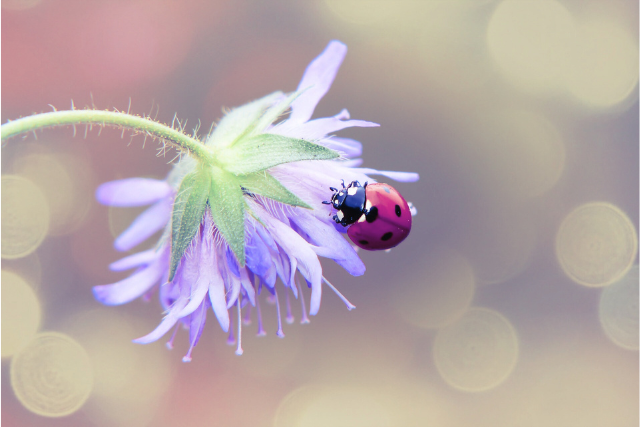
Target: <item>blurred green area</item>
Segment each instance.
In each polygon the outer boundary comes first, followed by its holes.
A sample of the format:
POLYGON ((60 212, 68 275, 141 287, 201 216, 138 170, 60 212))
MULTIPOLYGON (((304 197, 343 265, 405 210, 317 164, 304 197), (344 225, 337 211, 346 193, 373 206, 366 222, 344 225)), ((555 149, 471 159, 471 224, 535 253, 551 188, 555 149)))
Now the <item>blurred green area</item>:
MULTIPOLYGON (((243 357, 236 356, 212 318, 190 364, 179 362, 187 346, 186 333, 179 334, 172 353, 159 343, 139 347, 129 341, 150 331, 162 316, 157 298, 106 309, 93 300, 90 287, 124 278, 106 266, 121 256, 112 247, 113 238, 136 216, 135 210, 108 209, 92 199, 100 182, 133 176, 164 177, 174 156, 157 158, 154 143, 109 129, 56 129, 9 141, 2 148, 2 421, 11 426, 210 426, 415 425, 480 426, 629 426, 638 424, 638 366, 637 307, 628 297, 607 297, 605 309, 598 310, 601 292, 621 280, 637 284, 638 170, 638 2, 630 0, 502 0, 348 0, 302 1, 2 0, 2 121, 56 108, 92 106, 149 114, 168 124, 175 116, 204 133, 222 116, 222 108, 236 106, 276 90, 293 91, 306 66, 332 38, 345 42, 350 49, 332 88, 315 111, 319 118, 347 108, 353 117, 381 123, 379 129, 350 129, 340 134, 363 141, 365 167, 420 172, 418 184, 393 184, 419 209, 409 239, 389 253, 361 253, 368 273, 355 279, 331 262, 323 262, 325 274, 358 308, 350 313, 327 291, 319 314, 307 325, 299 325, 299 303, 292 301, 296 323, 285 327, 286 339, 276 338, 275 307, 263 303, 268 336, 255 339, 246 327, 243 357), (85 349, 93 368, 93 387, 84 406, 64 418, 46 418, 31 412, 16 397, 10 376, 11 362, 39 331, 55 331, 70 336, 85 349)), ((24 373, 38 379, 57 378, 67 391, 44 387, 40 391, 63 398, 87 387, 73 368, 24 373)), ((637 287, 624 290, 637 300, 637 287)))

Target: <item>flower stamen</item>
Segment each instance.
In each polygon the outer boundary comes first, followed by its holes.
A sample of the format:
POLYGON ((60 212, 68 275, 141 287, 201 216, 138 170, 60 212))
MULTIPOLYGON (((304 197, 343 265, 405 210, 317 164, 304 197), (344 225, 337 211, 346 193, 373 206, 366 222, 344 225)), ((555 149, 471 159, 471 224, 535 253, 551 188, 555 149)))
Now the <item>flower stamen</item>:
POLYGON ((173 344, 175 338, 177 334, 178 329, 180 324, 178 323, 177 323, 174 329, 174 331, 169 341, 167 341, 166 346, 169 350, 173 349, 174 345, 173 344))
POLYGON ((227 340, 227 345, 229 345, 230 346, 235 344, 236 342, 235 337, 233 331, 233 319, 230 315, 229 324, 229 334, 227 340))
POLYGON ((241 343, 242 339, 242 321, 241 304, 240 302, 241 298, 237 298, 237 310, 238 332, 238 345, 235 354, 239 356, 243 354, 243 351, 241 343))
POLYGON ((307 315, 307 311, 303 293, 302 294, 302 289, 297 279, 295 281, 296 286, 298 289, 300 297, 302 314, 300 324, 306 324, 310 323, 310 321, 307 315))
POLYGON ((287 288, 286 293, 286 306, 287 312, 286 317, 286 321, 288 324, 292 324, 295 320, 291 309, 290 298, 289 291, 287 288))
POLYGON ((250 325, 251 323, 251 305, 248 305, 247 310, 243 318, 243 324, 246 325, 250 325))
POLYGON ((351 310, 356 308, 356 306, 351 303, 346 298, 323 276, 322 278, 323 280, 345 304, 347 306, 348 310, 351 310))
POLYGON ((259 336, 265 336, 266 332, 263 327, 262 316, 260 304, 260 299, 258 295, 256 298, 256 306, 258 322, 258 330, 256 335, 259 336))
POLYGON ((274 287, 274 295, 276 304, 278 323, 278 329, 276 333, 277 337, 284 338, 285 336, 283 332, 282 324, 281 313, 278 294, 276 289, 274 287))

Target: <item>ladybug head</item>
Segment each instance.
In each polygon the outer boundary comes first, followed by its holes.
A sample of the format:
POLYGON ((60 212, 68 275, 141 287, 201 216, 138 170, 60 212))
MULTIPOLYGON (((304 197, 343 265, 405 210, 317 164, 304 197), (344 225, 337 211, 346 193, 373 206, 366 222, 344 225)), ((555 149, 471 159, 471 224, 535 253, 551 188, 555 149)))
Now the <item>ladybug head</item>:
POLYGON ((347 196, 347 192, 344 188, 340 190, 335 192, 333 196, 332 195, 331 203, 333 207, 337 210, 339 210, 347 196))

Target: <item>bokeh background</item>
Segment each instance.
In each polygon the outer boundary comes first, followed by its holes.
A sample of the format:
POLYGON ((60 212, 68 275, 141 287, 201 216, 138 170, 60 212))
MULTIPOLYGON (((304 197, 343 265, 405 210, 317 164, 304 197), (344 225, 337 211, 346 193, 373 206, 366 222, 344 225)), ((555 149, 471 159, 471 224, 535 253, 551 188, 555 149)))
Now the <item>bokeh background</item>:
POLYGON ((325 274, 358 308, 350 312, 327 290, 319 314, 301 326, 299 303, 292 300, 294 323, 285 326, 286 339, 276 337, 275 307, 264 303, 267 337, 254 337, 256 322, 244 328, 244 356, 238 357, 214 321, 209 322, 190 364, 180 362, 188 346, 185 332, 178 335, 172 352, 161 342, 139 347, 130 341, 152 330, 162 317, 157 297, 107 309, 92 299, 91 286, 117 281, 126 275, 109 271, 107 265, 120 257, 111 242, 141 210, 105 208, 92 195, 100 182, 134 176, 165 177, 173 156, 157 157, 154 143, 110 129, 54 129, 9 141, 2 146, 2 423, 8 426, 597 426, 638 426, 638 1, 607 0, 457 0, 453 1, 331 0, 319 1, 145 0, 2 0, 2 121, 55 108, 93 106, 149 114, 169 124, 176 113, 191 128, 201 123, 203 135, 222 114, 222 108, 236 106, 276 90, 294 91, 307 64, 334 38, 345 42, 350 50, 329 94, 320 102, 315 117, 328 116, 348 107, 352 117, 381 123, 380 129, 350 129, 339 134, 363 141, 365 167, 420 172, 418 184, 393 184, 419 209, 409 239, 391 252, 360 253, 368 272, 354 279, 331 262, 323 262, 325 274))

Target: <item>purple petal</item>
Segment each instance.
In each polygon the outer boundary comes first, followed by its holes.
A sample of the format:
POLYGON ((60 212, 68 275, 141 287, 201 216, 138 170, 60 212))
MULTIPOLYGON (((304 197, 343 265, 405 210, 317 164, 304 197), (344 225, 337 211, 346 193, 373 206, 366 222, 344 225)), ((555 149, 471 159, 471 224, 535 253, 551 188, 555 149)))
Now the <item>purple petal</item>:
POLYGON ((290 264, 288 258, 286 254, 282 254, 279 249, 279 251, 273 254, 272 253, 272 258, 276 267, 277 275, 284 284, 288 283, 288 279, 290 274, 290 264))
POLYGON ((171 218, 172 206, 173 202, 171 198, 164 198, 147 209, 137 217, 129 227, 115 240, 114 245, 115 249, 121 251, 128 251, 142 242, 164 227, 171 218))
POLYGON ((215 245, 210 237, 207 236, 202 243, 202 247, 199 279, 207 282, 210 301, 215 315, 223 331, 228 333, 229 327, 229 315, 226 306, 226 300, 225 296, 226 292, 223 279, 218 266, 218 259, 219 255, 215 250, 215 245))
POLYGON ((192 287, 191 291, 191 295, 188 303, 183 310, 179 315, 179 317, 184 317, 189 315, 193 313, 202 303, 209 289, 209 283, 208 278, 199 277, 196 283, 192 287))
POLYGON ((109 267, 112 271, 122 271, 148 264, 159 256, 158 252, 154 248, 149 250, 145 251, 134 254, 121 259, 110 264, 109 267))
POLYGON ((341 166, 349 168, 355 168, 359 166, 363 163, 363 159, 359 158, 354 159, 344 160, 340 162, 341 166))
POLYGON ((192 293, 192 288, 196 285, 199 275, 199 271, 202 240, 198 233, 193 239, 191 245, 187 249, 181 260, 181 263, 183 267, 180 276, 181 295, 185 289, 192 293))
POLYGON ((202 301, 198 309, 194 311, 190 318, 189 327, 189 331, 190 347, 187 354, 183 360, 183 361, 187 362, 191 360, 191 353, 193 349, 197 344, 200 338, 206 322, 206 316, 207 306, 206 301, 202 301))
POLYGON ((226 257, 227 265, 229 269, 229 270, 235 277, 239 278, 240 276, 239 267, 234 255, 229 246, 227 249, 225 253, 226 257))
POLYGON ((335 40, 329 43, 323 52, 308 65, 297 90, 305 90, 292 104, 292 111, 289 120, 299 123, 306 122, 311 117, 316 106, 319 101, 328 91, 347 52, 347 46, 340 42, 335 40))
POLYGON ((230 288, 227 294, 227 303, 226 308, 228 309, 232 307, 236 302, 239 296, 241 288, 241 283, 239 278, 234 275, 229 271, 226 276, 227 276, 227 286, 230 288))
POLYGON ((331 224, 320 220, 306 212, 300 212, 290 218, 294 223, 308 235, 312 243, 318 247, 313 249, 318 255, 333 259, 352 275, 357 276, 364 274, 365 270, 365 266, 353 248, 331 224))
POLYGON ((264 282, 264 284, 271 288, 273 288, 277 279, 277 271, 275 265, 272 263, 269 269, 264 275, 258 277, 264 282))
POLYGON ((271 132, 287 136, 311 140, 317 140, 325 138, 326 136, 343 129, 350 127, 378 127, 380 124, 361 120, 348 120, 348 110, 344 110, 340 113, 333 117, 317 119, 301 124, 295 124, 288 121, 273 128, 271 132))
POLYGON ((150 333, 133 341, 134 343, 147 344, 156 341, 169 331, 176 323, 179 319, 178 313, 187 305, 187 298, 181 296, 176 301, 171 308, 169 312, 163 319, 159 325, 150 333))
POLYGON ((257 231, 249 232, 249 238, 245 250, 246 266, 255 274, 261 277, 265 276, 273 264, 271 260, 271 256, 268 248, 264 242, 260 237, 257 231))
MULTIPOLYGON (((173 280, 172 282, 168 282, 168 267, 165 267, 165 272, 163 275, 163 280, 164 280, 159 288, 159 298, 162 306, 165 311, 168 311, 176 300, 180 297, 181 289, 179 278, 181 274, 181 269, 180 265, 179 265, 173 280)), ((188 298, 188 294, 184 296, 188 298)))
POLYGON ((117 305, 127 303, 139 297, 143 294, 156 283, 158 282, 162 275, 163 270, 160 266, 164 263, 155 262, 133 274, 129 277, 113 284, 96 286, 93 289, 94 296, 100 302, 106 305, 117 305))
POLYGON ((257 224, 256 225, 256 230, 258 233, 263 242, 268 246, 268 248, 276 252, 278 251, 277 245, 276 244, 272 237, 261 225, 257 224))
POLYGON ((362 153, 362 144, 358 141, 352 139, 336 137, 335 136, 330 138, 319 141, 319 145, 320 144, 326 147, 337 151, 341 153, 346 157, 352 158, 360 156, 362 153))
POLYGON ((105 183, 99 186, 96 192, 96 198, 100 203, 111 206, 120 207, 125 207, 142 206, 150 204, 170 195, 173 190, 164 180, 160 180, 144 178, 130 178, 105 183))
POLYGON ((297 259, 299 270, 308 282, 310 282, 312 290, 310 308, 310 314, 316 315, 320 307, 321 297, 321 287, 322 269, 317 256, 308 243, 299 235, 289 227, 274 218, 255 202, 250 202, 252 207, 266 226, 269 232, 286 254, 297 259))
POLYGON ((189 287, 189 302, 178 316, 183 317, 190 315, 201 305, 205 297, 209 287, 208 277, 204 277, 202 273, 202 265, 211 261, 202 257, 202 247, 206 243, 198 240, 196 244, 183 259, 184 267, 180 274, 181 286, 189 287))
POLYGON ((255 307, 255 290, 249 278, 246 267, 240 270, 240 278, 241 284, 248 298, 250 303, 255 307))
POLYGON ((385 176, 399 182, 415 182, 419 180, 419 174, 411 172, 387 171, 378 170, 369 168, 357 168, 357 170, 365 174, 376 175, 380 175, 385 176))

